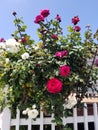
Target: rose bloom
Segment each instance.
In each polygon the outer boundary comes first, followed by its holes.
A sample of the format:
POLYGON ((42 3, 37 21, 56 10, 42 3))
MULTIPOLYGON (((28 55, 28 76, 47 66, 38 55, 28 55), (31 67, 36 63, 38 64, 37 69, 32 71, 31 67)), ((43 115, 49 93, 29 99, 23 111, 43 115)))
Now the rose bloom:
POLYGON ((4 38, 0 38, 0 42, 5 42, 4 38))
POLYGON ((78 32, 82 29, 78 26, 75 26, 74 30, 77 32, 78 32))
POLYGON ((25 60, 29 58, 29 53, 25 52, 25 53, 21 55, 22 59, 25 60))
POLYGON ((34 22, 39 24, 40 22, 44 21, 44 17, 41 15, 37 15, 34 21, 34 22))
POLYGON ((40 11, 40 13, 43 17, 47 17, 50 13, 49 10, 45 9, 44 9, 40 11))
POLYGON ((57 13, 57 16, 56 17, 57 21, 61 22, 61 18, 57 13))
POLYGON ((58 40, 58 36, 56 34, 52 34, 51 38, 57 40, 58 40))
POLYGON ((24 36, 21 40, 22 43, 25 43, 27 40, 26 36, 25 38, 24 36))
POLYGON ((29 110, 28 113, 28 117, 32 119, 35 119, 38 115, 39 113, 37 109, 32 109, 34 110, 29 110))
POLYGON ((52 79, 48 80, 47 85, 47 91, 50 93, 56 94, 60 92, 61 92, 62 88, 62 83, 59 79, 55 78, 50 78, 52 79))
POLYGON ((7 41, 6 39, 5 46, 6 44, 6 48, 9 52, 13 53, 16 53, 20 50, 21 44, 14 39, 8 39, 7 41))
POLYGON ((68 54, 66 50, 62 50, 64 51, 59 51, 54 54, 59 58, 63 58, 62 57, 67 55, 68 54))
POLYGON ((70 67, 66 65, 62 65, 64 66, 60 66, 60 75, 64 77, 68 76, 70 72, 70 67))
POLYGON ((75 26, 80 20, 78 16, 74 16, 76 17, 72 18, 72 22, 75 26))

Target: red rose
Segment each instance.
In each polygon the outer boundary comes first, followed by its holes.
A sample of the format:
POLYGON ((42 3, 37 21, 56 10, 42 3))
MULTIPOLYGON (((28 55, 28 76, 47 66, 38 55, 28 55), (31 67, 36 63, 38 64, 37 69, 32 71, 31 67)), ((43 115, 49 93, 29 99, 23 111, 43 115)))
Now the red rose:
POLYGON ((64 77, 68 76, 70 72, 70 67, 66 65, 62 66, 60 66, 60 75, 64 77))
POLYGON ((63 58, 62 57, 67 55, 68 54, 66 50, 62 50, 64 51, 59 51, 54 54, 59 58, 63 58))
POLYGON ((58 40, 58 36, 56 34, 52 34, 51 38, 57 40, 58 40))
POLYGON ((80 20, 78 16, 74 16, 76 17, 72 18, 72 22, 75 26, 80 20))
POLYGON ((57 16, 56 17, 57 21, 61 22, 61 18, 57 13, 57 16))
POLYGON ((47 17, 50 13, 49 10, 45 9, 43 10, 41 10, 40 13, 43 17, 47 17))
POLYGON ((77 32, 78 32, 82 29, 78 26, 75 26, 74 30, 77 32))
POLYGON ((41 23, 39 22, 44 21, 44 17, 41 15, 37 15, 34 21, 36 23, 41 23))
POLYGON ((62 82, 56 78, 50 78, 52 79, 48 80, 47 85, 47 91, 51 93, 56 94, 60 92, 61 92, 62 88, 62 82))

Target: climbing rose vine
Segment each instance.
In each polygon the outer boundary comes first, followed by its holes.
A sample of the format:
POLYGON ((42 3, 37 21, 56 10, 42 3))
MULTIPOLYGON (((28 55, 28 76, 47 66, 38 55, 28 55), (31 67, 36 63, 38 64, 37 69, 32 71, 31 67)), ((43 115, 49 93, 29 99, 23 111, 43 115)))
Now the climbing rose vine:
POLYGON ((3 38, 0 39, 0 99, 0 104, 2 109, 7 106, 14 112, 16 109, 18 107, 24 116, 34 119, 36 119, 39 114, 40 109, 45 115, 54 113, 54 118, 53 122, 59 125, 63 126, 62 117, 68 116, 69 110, 79 105, 88 92, 88 89, 96 90, 96 82, 98 78, 98 58, 97 60, 98 52, 97 54, 98 48, 96 43, 94 42, 98 40, 98 31, 93 34, 90 28, 90 26, 86 26, 86 30, 84 33, 84 38, 82 38, 81 33, 81 28, 83 28, 78 25, 80 21, 79 16, 76 16, 71 19, 71 26, 67 26, 68 32, 66 35, 63 34, 64 30, 62 29, 60 24, 62 20, 60 15, 58 14, 52 19, 48 21, 48 16, 51 14, 49 9, 45 9, 40 11, 40 13, 35 17, 34 22, 35 26, 39 25, 37 31, 39 42, 34 41, 26 32, 27 27, 23 22, 22 18, 17 17, 17 13, 13 11, 13 16, 15 17, 14 22, 16 29, 12 35, 11 39, 6 40, 3 38))

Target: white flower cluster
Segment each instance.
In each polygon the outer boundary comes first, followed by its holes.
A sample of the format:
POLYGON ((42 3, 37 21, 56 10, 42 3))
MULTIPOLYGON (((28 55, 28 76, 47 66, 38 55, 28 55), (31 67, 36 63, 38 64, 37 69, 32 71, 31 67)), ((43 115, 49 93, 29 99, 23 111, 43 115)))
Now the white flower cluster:
POLYGON ((28 115, 28 118, 33 119, 35 119, 38 115, 39 113, 37 109, 36 110, 36 105, 34 105, 33 104, 32 109, 28 108, 21 113, 24 115, 28 115))
POLYGON ((72 109, 77 103, 76 94, 75 93, 71 93, 68 97, 67 101, 66 99, 66 104, 65 105, 66 109, 72 109))
POLYGON ((3 43, 0 44, 0 52, 6 50, 10 52, 11 53, 16 53, 20 50, 21 44, 14 39, 9 39, 7 40, 3 43))
POLYGON ((5 45, 7 50, 11 52, 12 53, 16 53, 20 50, 21 44, 14 39, 8 39, 7 41, 6 39, 5 45))

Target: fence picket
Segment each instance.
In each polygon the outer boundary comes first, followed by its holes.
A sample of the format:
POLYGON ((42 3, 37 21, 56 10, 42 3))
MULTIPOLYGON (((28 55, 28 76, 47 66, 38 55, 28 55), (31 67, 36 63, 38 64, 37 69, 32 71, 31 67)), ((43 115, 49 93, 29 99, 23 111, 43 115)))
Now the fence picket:
POLYGON ((97 108, 97 104, 95 102, 93 105, 94 114, 94 118, 95 130, 98 130, 98 115, 97 108))
POLYGON ((84 107, 85 105, 84 110, 84 129, 87 130, 88 130, 88 122, 87 109, 87 105, 88 104, 84 103, 84 107))
MULTIPOLYGON (((3 112, 3 113, 0 114, 0 119, 1 117, 0 123, 1 127, 0 125, 0 130, 10 130, 11 125, 12 126, 15 126, 16 129, 14 130, 20 130, 20 128, 19 127, 23 125, 28 126, 28 129, 26 130, 32 130, 32 126, 34 125, 38 125, 40 128, 40 130, 44 130, 44 125, 49 125, 51 126, 51 130, 55 130, 55 124, 50 121, 53 119, 53 114, 52 116, 44 117, 44 115, 42 111, 40 111, 40 116, 34 121, 30 119, 20 118, 20 112, 21 111, 17 110, 17 114, 15 119, 11 119, 11 114, 9 109, 7 108, 5 108, 3 112)), ((88 126, 88 122, 94 122, 95 126, 94 125, 95 129, 96 130, 98 130, 98 108, 97 103, 93 103, 93 113, 95 114, 91 115, 88 115, 87 108, 84 108, 84 115, 80 116, 77 115, 77 108, 74 108, 73 111, 73 116, 70 116, 66 118, 63 118, 63 123, 66 124, 73 124, 74 130, 78 130, 78 123, 84 123, 84 130, 89 130, 88 126)), ((86 102, 84 105, 87 107, 87 106, 86 102)))

